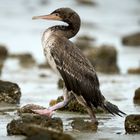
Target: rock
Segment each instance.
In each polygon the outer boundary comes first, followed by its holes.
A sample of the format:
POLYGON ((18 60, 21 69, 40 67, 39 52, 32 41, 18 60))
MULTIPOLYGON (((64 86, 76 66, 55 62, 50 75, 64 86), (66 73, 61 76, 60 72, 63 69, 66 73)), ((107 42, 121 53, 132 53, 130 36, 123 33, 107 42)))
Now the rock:
POLYGON ((126 35, 126 36, 122 38, 122 41, 123 45, 132 46, 139 46, 140 48, 140 32, 132 34, 129 35, 126 35))
POLYGON ((4 61, 8 56, 8 51, 6 47, 7 46, 1 45, 0 46, 0 61, 4 61))
POLYGON ((91 5, 96 5, 95 1, 94 3, 93 0, 76 0, 77 2, 78 3, 84 5, 93 6, 91 5))
POLYGON ((29 53, 25 53, 21 54, 12 54, 8 57, 13 58, 19 59, 19 63, 22 67, 26 68, 30 68, 34 66, 35 66, 36 62, 32 55, 29 53))
POLYGON ((54 130, 55 131, 62 132, 63 130, 63 124, 61 119, 59 118, 49 118, 49 117, 37 114, 23 114, 23 115, 16 119, 13 119, 11 122, 7 124, 7 133, 10 135, 22 135, 23 133, 23 131, 26 127, 28 125, 37 125, 41 127, 41 128, 45 128, 54 130), (24 126, 25 128, 23 128, 24 126))
POLYGON ((19 86, 16 84, 11 82, 5 81, 0 80, 0 102, 2 103, 17 104, 20 102, 21 92, 19 86))
POLYGON ((37 139, 44 140, 66 140, 73 140, 73 139, 70 135, 66 134, 63 133, 63 123, 61 119, 59 118, 49 118, 49 117, 37 114, 33 114, 35 113, 31 110, 38 109, 45 109, 44 107, 37 105, 32 104, 28 104, 22 107, 18 110, 18 114, 21 116, 16 119, 14 119, 9 123, 7 125, 7 131, 8 135, 22 135, 27 136, 26 140, 39 140, 37 139))
MULTIPOLYGON (((89 28, 87 29, 96 28, 97 28, 97 25, 95 23, 88 21, 82 21, 81 25, 82 27, 83 28, 87 28, 85 29, 89 28)), ((95 40, 94 38, 93 41, 95 40)))
POLYGON ((42 78, 46 78, 48 76, 46 74, 42 73, 38 75, 40 76, 38 77, 42 78))
POLYGON ((83 52, 85 55, 90 61, 95 68, 96 71, 106 73, 119 73, 119 69, 117 63, 117 50, 114 48, 116 47, 104 45, 99 47, 94 47, 83 52))
MULTIPOLYGON (((52 134, 49 134, 48 130, 47 132, 42 132, 44 133, 40 132, 40 134, 35 134, 32 136, 30 136, 23 140, 52 140, 52 137, 50 137, 54 134, 50 133, 52 134)), ((42 131, 42 129, 40 130, 40 129, 36 131, 42 131)), ((30 130, 32 130, 32 126, 31 129, 29 126, 30 130)))
POLYGON ((3 65, 3 63, 0 63, 0 74, 1 76, 3 65))
POLYGON ((59 89, 62 89, 64 85, 64 81, 61 79, 59 79, 57 83, 59 89))
POLYGON ((93 122, 86 121, 80 118, 78 118, 74 120, 71 124, 72 128, 81 132, 81 131, 88 132, 93 132, 97 131, 98 125, 96 124, 91 123, 93 122))
POLYGON ((95 70, 99 72, 108 73, 108 74, 111 73, 111 74, 115 73, 119 73, 119 68, 117 64, 117 49, 116 51, 115 47, 108 45, 97 46, 93 45, 93 43, 94 39, 88 36, 82 36, 78 38, 77 39, 75 43, 83 52, 84 54, 89 60, 95 68, 95 70))
MULTIPOLYGON (((77 112, 82 113, 87 113, 86 108, 85 110, 85 106, 84 108, 81 104, 79 104, 75 98, 73 100, 72 98, 72 102, 71 100, 68 105, 58 110, 63 111, 77 112)), ((52 106, 62 101, 63 101, 63 96, 61 96, 56 99, 58 100, 54 100, 50 101, 50 106, 52 106)), ((102 113, 105 112, 101 109, 96 109, 95 112, 98 113, 102 113)))
POLYGON ((140 103, 140 86, 139 88, 135 90, 135 94, 133 99, 134 101, 134 103, 140 103))
POLYGON ((3 111, 3 113, 16 111, 19 107, 17 104, 12 104, 4 103, 0 103, 0 112, 2 113, 3 111))
POLYGON ((42 69, 50 68, 50 65, 46 62, 43 63, 38 65, 39 68, 42 69))
POLYGON ((23 125, 21 128, 22 135, 24 135, 28 137, 24 140, 73 140, 73 139, 70 135, 62 133, 63 132, 58 132, 47 128, 43 128, 37 125, 23 125))
POLYGON ((57 100, 53 99, 49 102, 49 106, 52 106, 58 103, 57 100))
POLYGON ((22 107, 17 110, 18 115, 22 116, 22 114, 27 113, 35 113, 31 110, 44 109, 45 109, 45 107, 38 105, 32 104, 28 104, 22 107))
POLYGON ((44 6, 48 4, 48 0, 41 0, 39 1, 40 5, 44 6))
POLYGON ((95 41, 95 39, 89 36, 88 36, 82 35, 84 36, 80 36, 76 39, 75 43, 77 47, 78 47, 83 51, 87 50, 92 48, 93 45, 92 44, 93 41, 95 41))
POLYGON ((139 133, 140 135, 140 114, 131 114, 133 115, 128 115, 125 119, 125 127, 126 133, 139 133))
MULTIPOLYGON (((74 100, 70 101, 68 105, 64 107, 59 109, 61 111, 67 111, 74 112, 87 113, 85 108, 80 104, 78 103, 76 99, 72 99, 74 100)), ((54 100, 50 101, 50 106, 52 106, 62 101, 63 101, 63 96, 61 96, 56 99, 58 100, 54 100)))
POLYGON ((5 61, 8 56, 8 52, 7 48, 3 45, 0 45, 0 74, 1 76, 3 66, 5 61))
POLYGON ((140 74, 140 67, 136 68, 132 68, 128 69, 128 73, 131 74, 140 74))

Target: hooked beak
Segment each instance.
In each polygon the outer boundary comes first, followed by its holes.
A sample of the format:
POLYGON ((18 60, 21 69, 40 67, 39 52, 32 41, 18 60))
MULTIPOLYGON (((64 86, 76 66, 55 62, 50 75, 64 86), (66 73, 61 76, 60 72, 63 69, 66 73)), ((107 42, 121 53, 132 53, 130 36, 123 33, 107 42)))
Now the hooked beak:
POLYGON ((54 14, 50 14, 48 15, 35 16, 31 18, 34 20, 35 19, 39 19, 52 20, 60 20, 58 21, 63 20, 58 16, 57 16, 54 14))

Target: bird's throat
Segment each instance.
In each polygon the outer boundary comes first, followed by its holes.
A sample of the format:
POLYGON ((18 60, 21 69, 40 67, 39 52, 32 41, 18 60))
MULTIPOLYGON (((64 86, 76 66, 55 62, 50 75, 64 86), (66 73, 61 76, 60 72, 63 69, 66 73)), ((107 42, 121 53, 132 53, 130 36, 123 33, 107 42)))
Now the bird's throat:
POLYGON ((72 24, 68 24, 68 26, 64 25, 57 25, 50 28, 51 31, 56 33, 60 35, 58 36, 62 36, 65 37, 69 39, 75 36, 78 32, 80 28, 80 22, 78 23, 72 24))

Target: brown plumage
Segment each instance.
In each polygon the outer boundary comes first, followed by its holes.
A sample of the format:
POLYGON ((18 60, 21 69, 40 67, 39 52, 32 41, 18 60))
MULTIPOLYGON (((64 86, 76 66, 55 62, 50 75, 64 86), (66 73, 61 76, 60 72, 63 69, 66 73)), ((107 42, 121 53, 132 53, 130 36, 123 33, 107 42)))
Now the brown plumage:
MULTIPOLYGON (((67 23, 69 25, 67 26, 61 25, 48 28, 44 33, 42 39, 42 41, 44 52, 49 63, 56 72, 61 76, 64 81, 66 89, 64 95, 64 100, 61 105, 61 103, 53 107, 49 108, 49 112, 50 110, 52 111, 64 106, 71 100, 73 96, 84 106, 86 107, 91 119, 94 123, 97 122, 96 118, 94 114, 93 107, 97 107, 99 106, 107 110, 112 114, 116 114, 120 116, 126 113, 124 113, 118 109, 118 107, 114 105, 107 101, 103 95, 101 93, 99 87, 99 82, 95 71, 93 67, 89 61, 83 54, 80 49, 75 46, 69 39, 76 35, 80 28, 80 22, 81 24, 80 18, 76 12, 69 8, 61 8, 56 10, 49 15, 34 17, 34 19, 39 19, 37 18, 46 19, 59 20, 67 23)), ((43 111, 35 111, 38 113, 43 114, 47 114, 48 109, 43 111)))

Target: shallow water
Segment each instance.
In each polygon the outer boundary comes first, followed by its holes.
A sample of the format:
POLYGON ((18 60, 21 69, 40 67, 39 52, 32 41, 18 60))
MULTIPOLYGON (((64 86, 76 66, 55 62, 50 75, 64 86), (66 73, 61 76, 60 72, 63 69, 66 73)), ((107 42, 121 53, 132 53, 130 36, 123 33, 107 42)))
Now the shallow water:
MULTIPOLYGON (((14 68, 14 70, 10 69, 11 67, 8 65, 14 61, 9 59, 6 64, 3 73, 2 79, 17 82, 21 88, 22 94, 20 105, 21 106, 26 105, 24 104, 32 103, 42 105, 47 107, 49 102, 51 99, 55 99, 60 95, 62 94, 62 90, 58 90, 56 83, 58 79, 57 78, 55 74, 49 70, 39 70, 38 68, 30 69, 26 69, 28 70, 18 67, 14 68), (42 78, 38 75, 42 74, 42 73, 47 75, 47 77, 43 78, 42 78), (28 76, 23 76, 26 75, 28 76)), ((133 98, 135 89, 140 86, 140 76, 136 75, 112 75, 98 74, 99 76, 100 81, 101 85, 101 89, 105 97, 113 103, 119 106, 119 108, 128 114, 139 113, 140 111, 140 106, 136 104, 133 103, 133 98)), ((139 135, 125 135, 124 124, 124 119, 126 118, 122 118, 118 116, 114 116, 107 114, 97 114, 97 117, 99 121, 99 125, 97 133, 81 133, 77 131, 72 130, 70 123, 74 118, 79 117, 85 118, 86 116, 88 119, 88 115, 82 115, 77 113, 61 112, 55 112, 54 116, 63 118, 62 119, 64 124, 64 128, 66 132, 72 135, 77 139, 83 139, 87 138, 88 140, 97 139, 115 139, 113 138, 118 139, 138 139, 139 135)), ((11 121, 10 120, 14 118, 15 116, 14 112, 8 109, 5 114, 1 114, 0 117, 1 122, 0 123, 0 138, 4 137, 6 139, 15 139, 15 137, 6 137, 6 124, 11 121)), ((20 139, 23 137, 16 137, 16 139, 20 139)), ((3 109, 3 107, 1 104, 1 109, 3 109)), ((6 111, 6 106, 5 109, 6 111)))
MULTIPOLYGON (((31 17, 35 15, 46 14, 59 7, 72 7, 80 14, 82 21, 94 23, 92 27, 83 25, 78 35, 83 34, 88 34, 96 38, 96 44, 101 44, 105 43, 114 45, 118 51, 118 63, 121 70, 121 75, 114 75, 98 74, 101 85, 101 90, 105 97, 113 103, 119 106, 119 108, 128 114, 139 113, 140 111, 140 105, 134 104, 133 99, 135 89, 140 86, 140 75, 129 75, 125 73, 129 67, 137 67, 140 62, 140 48, 124 47, 121 43, 121 37, 125 34, 137 31, 140 31, 139 24, 140 8, 139 10, 140 0, 134 0, 133 1, 127 0, 119 1, 111 0, 97 0, 97 7, 87 6, 81 6, 73 1, 49 1, 45 5, 41 5, 39 0, 36 1, 32 0, 15 0, 13 1, 5 0, 0 2, 0 42, 6 44, 11 52, 30 52, 34 55, 38 62, 44 61, 44 57, 42 51, 40 39, 41 35, 45 28, 57 23, 59 22, 32 21, 31 17)), ((20 106, 31 103, 42 105, 47 107, 51 99, 55 99, 62 94, 62 90, 58 90, 56 82, 57 82, 58 78, 51 70, 42 70, 35 67, 30 69, 24 69, 20 67, 17 60, 8 59, 4 67, 1 79, 11 81, 18 83, 21 88, 22 94, 20 106), (47 77, 41 78, 39 75, 43 73, 47 75, 47 77)), ((139 139, 140 135, 125 135, 124 124, 124 118, 114 117, 108 114, 100 115, 98 113, 97 117, 99 120, 99 127, 97 133, 81 133, 77 131, 73 131, 69 123, 76 117, 87 117, 89 116, 75 113, 68 113, 56 112, 53 116, 60 116, 63 120, 66 132, 72 134, 76 139, 83 140, 87 139, 89 140, 96 139, 100 140, 121 139, 139 139)), ((7 137, 6 126, 8 122, 15 117, 14 112, 2 105, 0 105, 0 110, 6 110, 4 114, 0 114, 0 139, 13 140, 20 140, 24 137, 11 136, 13 137, 7 137)))

